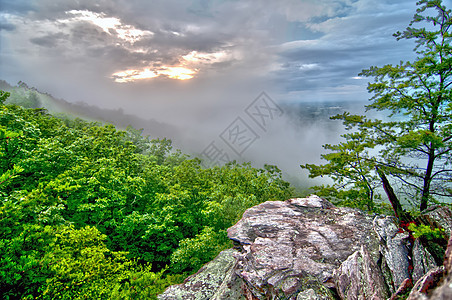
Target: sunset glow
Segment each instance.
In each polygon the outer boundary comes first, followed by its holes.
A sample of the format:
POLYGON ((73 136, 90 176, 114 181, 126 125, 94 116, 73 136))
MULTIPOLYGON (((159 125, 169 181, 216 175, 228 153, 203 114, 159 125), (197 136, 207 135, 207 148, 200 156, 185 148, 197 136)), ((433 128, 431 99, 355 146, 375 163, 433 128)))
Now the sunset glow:
POLYGON ((115 82, 122 83, 131 82, 144 79, 149 79, 159 77, 165 77, 178 80, 189 80, 194 78, 195 74, 207 66, 232 59, 232 55, 226 52, 222 51, 210 53, 205 53, 196 51, 192 51, 187 54, 179 57, 180 65, 166 66, 153 68, 135 69, 117 72, 111 75, 115 82))
POLYGON ((147 68, 140 70, 129 70, 117 72, 111 75, 115 82, 121 83, 132 82, 137 80, 150 79, 161 76, 179 80, 185 80, 192 79, 196 72, 197 71, 182 67, 160 67, 153 70, 147 68))
POLYGON ((153 78, 159 76, 158 74, 153 71, 149 69, 146 69, 142 70, 128 70, 114 73, 112 76, 116 82, 121 83, 129 82, 141 79, 146 79, 153 78))
POLYGON ((167 68, 162 70, 158 73, 168 76, 169 78, 181 80, 185 80, 192 79, 194 74, 196 73, 196 71, 183 67, 169 67, 167 68))

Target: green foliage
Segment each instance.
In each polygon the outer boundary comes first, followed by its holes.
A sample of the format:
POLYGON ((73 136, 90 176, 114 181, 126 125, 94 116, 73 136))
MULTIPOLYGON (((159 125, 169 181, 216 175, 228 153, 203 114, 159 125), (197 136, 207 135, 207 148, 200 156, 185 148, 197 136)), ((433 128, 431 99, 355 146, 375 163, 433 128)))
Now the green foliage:
POLYGON ((173 275, 164 275, 166 268, 157 273, 152 272, 150 266, 138 267, 136 271, 129 271, 122 280, 122 282, 116 283, 111 289, 107 299, 117 300, 121 299, 151 299, 149 300, 157 299, 157 295, 162 293, 168 286, 182 283, 183 281, 189 274, 185 273, 173 275))
POLYGON ((9 92, 1 91, 0 92, 0 104, 4 104, 4 103, 10 95, 10 93, 9 92))
MULTIPOLYGON (((177 150, 173 150, 170 139, 152 140, 141 135, 142 131, 131 128, 121 131, 110 125, 91 123, 78 119, 56 118, 43 109, 27 109, 14 105, 0 105, 0 289, 6 299, 154 299, 167 285, 177 283, 215 256, 229 245, 225 230, 239 219, 244 211, 251 206, 269 200, 281 200, 290 196, 291 190, 287 182, 281 180, 281 171, 272 165, 261 169, 235 164, 209 169, 202 168, 198 159, 191 159, 177 150)), ((6 100, 7 93, 0 93, 2 101, 6 100)))
POLYGON ((444 228, 438 228, 433 226, 420 223, 419 225, 414 223, 410 223, 407 229, 411 231, 414 238, 419 238, 420 241, 433 257, 438 265, 442 264, 444 260, 444 254, 446 250, 448 243, 448 236, 445 232, 444 228))
POLYGON ((25 108, 36 108, 41 107, 41 102, 38 95, 36 91, 26 89, 16 88, 11 91, 11 94, 8 100, 7 99, 7 104, 12 104, 21 106, 25 108))
POLYGON ((6 182, 7 180, 15 178, 18 174, 24 170, 24 169, 19 166, 15 165, 13 165, 12 169, 7 170, 3 173, 0 176, 0 184, 2 184, 6 182))
POLYGON ((59 228, 55 235, 56 239, 55 245, 48 250, 43 261, 54 275, 46 280, 45 288, 42 292, 42 298, 51 299, 59 298, 66 299, 100 299, 105 297, 110 294, 110 285, 116 281, 121 279, 122 273, 131 268, 132 262, 126 260, 124 253, 111 251, 105 246, 104 242, 107 237, 99 232, 95 227, 85 227, 77 230, 72 226, 59 228))
POLYGON ((418 238, 423 237, 428 240, 440 239, 444 237, 444 229, 442 228, 436 228, 432 229, 430 226, 422 224, 418 225, 414 224, 416 223, 410 223, 408 227, 409 230, 412 231, 413 237, 418 238))
MULTIPOLYGON (((452 177, 450 153, 452 146, 452 125, 451 120, 452 100, 452 56, 451 33, 452 18, 450 10, 443 6, 441 1, 418 1, 419 8, 408 28, 404 31, 395 33, 396 39, 414 39, 418 56, 413 62, 402 62, 396 65, 386 65, 382 67, 373 67, 362 71, 361 75, 375 78, 373 82, 369 83, 368 91, 373 94, 367 110, 386 111, 390 115, 386 120, 370 119, 365 116, 353 115, 346 113, 332 118, 342 121, 348 132, 342 136, 345 140, 337 145, 324 145, 328 153, 321 156, 328 162, 322 166, 307 164, 301 167, 308 169, 311 177, 329 176, 336 182, 332 188, 340 191, 355 189, 358 194, 357 206, 361 207, 365 205, 368 210, 374 211, 376 188, 380 185, 375 166, 396 182, 397 190, 405 200, 410 201, 422 211, 433 201, 442 200, 452 197, 451 190, 452 177), (432 10, 436 11, 436 15, 424 17, 423 13, 432 10), (429 29, 417 26, 425 22, 429 29)), ((349 192, 338 196, 349 198, 349 192)))
POLYGON ((330 197, 350 206, 373 211, 375 208, 375 200, 380 198, 376 192, 379 182, 378 176, 373 171, 375 167, 375 159, 373 158, 370 150, 376 146, 375 142, 368 139, 368 128, 375 126, 374 123, 365 122, 360 116, 352 116, 347 113, 342 115, 334 117, 334 119, 343 119, 346 126, 352 122, 360 122, 362 125, 358 131, 341 135, 346 140, 337 145, 324 145, 323 147, 331 152, 320 156, 329 163, 323 165, 307 164, 300 167, 308 169, 310 173, 309 177, 328 176, 335 180, 335 185, 331 186, 318 186, 314 188, 319 194, 330 197))
POLYGON ((198 270, 207 261, 211 261, 220 251, 232 247, 232 242, 228 239, 225 231, 216 232, 212 227, 205 227, 200 234, 196 235, 194 238, 190 238, 180 241, 179 248, 171 255, 171 263, 174 271, 179 273, 180 272, 187 271, 192 272, 198 270))
POLYGON ((340 189, 330 185, 321 185, 312 187, 315 192, 315 194, 326 199, 328 199, 337 206, 340 206, 356 208, 363 210, 371 211, 375 213, 389 215, 393 214, 391 206, 387 203, 381 200, 381 195, 379 194, 374 195, 372 202, 369 197, 368 191, 369 190, 365 188, 359 189, 357 185, 349 189, 340 189))

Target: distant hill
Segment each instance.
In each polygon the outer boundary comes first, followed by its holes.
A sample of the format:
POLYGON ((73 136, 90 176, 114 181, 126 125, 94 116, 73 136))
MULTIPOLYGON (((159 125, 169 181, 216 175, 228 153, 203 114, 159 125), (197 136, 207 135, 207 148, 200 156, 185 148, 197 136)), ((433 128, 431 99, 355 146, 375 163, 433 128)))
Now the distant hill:
POLYGON ((129 125, 137 129, 143 129, 143 133, 153 138, 165 138, 176 139, 179 135, 177 130, 174 126, 151 119, 143 119, 131 114, 127 114, 121 109, 105 109, 84 103, 71 103, 65 100, 54 98, 51 94, 40 91, 33 87, 29 87, 26 83, 20 81, 15 87, 4 80, 0 80, 0 89, 12 93, 6 103, 20 105, 27 108, 44 108, 54 115, 71 118, 79 118, 87 120, 113 124, 119 128, 124 129, 129 125))

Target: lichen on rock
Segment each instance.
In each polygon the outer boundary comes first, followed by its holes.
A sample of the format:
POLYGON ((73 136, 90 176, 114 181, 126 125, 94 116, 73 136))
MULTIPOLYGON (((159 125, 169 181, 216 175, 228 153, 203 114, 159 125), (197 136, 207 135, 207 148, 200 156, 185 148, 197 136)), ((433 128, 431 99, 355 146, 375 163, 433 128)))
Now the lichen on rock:
POLYGON ((158 300, 194 300, 219 299, 241 299, 242 297, 240 291, 234 294, 234 288, 228 287, 225 292, 224 288, 228 281, 232 283, 235 278, 234 269, 236 262, 234 255, 237 250, 229 249, 221 252, 215 259, 204 266, 195 274, 187 278, 183 284, 171 286, 166 289, 164 293, 158 296, 158 300))
POLYGON ((381 272, 375 271, 379 269, 377 265, 370 257, 366 248, 363 244, 360 250, 352 254, 347 260, 343 262, 339 268, 335 270, 334 275, 337 291, 341 299, 387 299, 389 295, 388 288, 381 272))

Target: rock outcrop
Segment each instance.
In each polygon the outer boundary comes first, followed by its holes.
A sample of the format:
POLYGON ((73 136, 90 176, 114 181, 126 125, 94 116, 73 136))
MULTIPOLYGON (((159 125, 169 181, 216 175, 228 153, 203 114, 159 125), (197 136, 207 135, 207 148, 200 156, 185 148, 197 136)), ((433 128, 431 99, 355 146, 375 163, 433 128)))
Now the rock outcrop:
POLYGON ((391 292, 394 292, 403 282, 406 278, 410 278, 410 267, 411 263, 409 258, 410 246, 409 233, 399 229, 396 223, 396 219, 393 217, 385 217, 375 216, 373 223, 373 228, 379 237, 380 243, 380 252, 382 256, 381 269, 391 292))
POLYGON ((337 292, 341 299, 387 299, 389 295, 382 272, 374 272, 378 269, 378 265, 373 261, 364 245, 362 245, 360 250, 355 252, 344 261, 339 268, 334 271, 334 276, 337 292))
POLYGON ((452 233, 452 211, 448 207, 438 206, 432 206, 425 211, 421 217, 424 223, 432 225, 436 227, 440 226, 440 227, 444 228, 445 232, 448 236, 452 233))
POLYGON ((226 288, 226 294, 223 285, 228 282, 232 282, 236 277, 234 273, 234 269, 236 262, 234 255, 237 254, 237 250, 229 249, 223 251, 212 261, 203 266, 197 273, 188 277, 183 284, 171 286, 167 288, 164 294, 159 297, 161 299, 179 299, 183 300, 206 299, 240 299, 241 291, 234 290, 233 288, 226 288))
POLYGON ((236 273, 246 282, 253 295, 260 299, 270 299, 294 296, 299 293, 302 286, 301 277, 313 277, 328 287, 334 287, 333 272, 337 267, 364 244, 367 248, 373 260, 377 261, 379 257, 379 239, 372 229, 372 218, 360 211, 347 208, 337 208, 327 201, 315 196, 305 199, 291 199, 285 202, 279 201, 266 202, 249 209, 244 214, 242 219, 235 225, 228 229, 228 235, 237 245, 241 252, 237 257, 239 268, 236 273))
POLYGON ((438 267, 430 270, 420 279, 418 281, 413 288, 407 300, 448 300, 452 299, 452 235, 451 233, 446 251, 443 266, 438 267))
MULTIPOLYGON (((432 256, 422 245, 407 232, 397 226, 395 219, 391 217, 371 216, 357 209, 339 208, 316 196, 311 196, 307 198, 265 202, 247 210, 240 221, 228 230, 228 237, 235 242, 235 248, 223 251, 216 259, 206 265, 180 285, 170 287, 157 298, 161 300, 172 299, 297 299, 387 299, 392 295, 395 300, 395 295, 407 293, 415 282, 412 299, 436 299, 426 297, 425 291, 436 286, 438 281, 447 277, 452 284, 452 269, 445 276, 442 267, 438 268, 432 256)), ((431 221, 452 228, 452 215, 449 209, 439 207, 430 211, 427 218, 431 221), (444 216, 451 216, 451 218, 444 220, 444 216)), ((436 292, 452 295, 444 287, 436 292)), ((452 258, 449 258, 449 266, 452 266, 452 258)))

